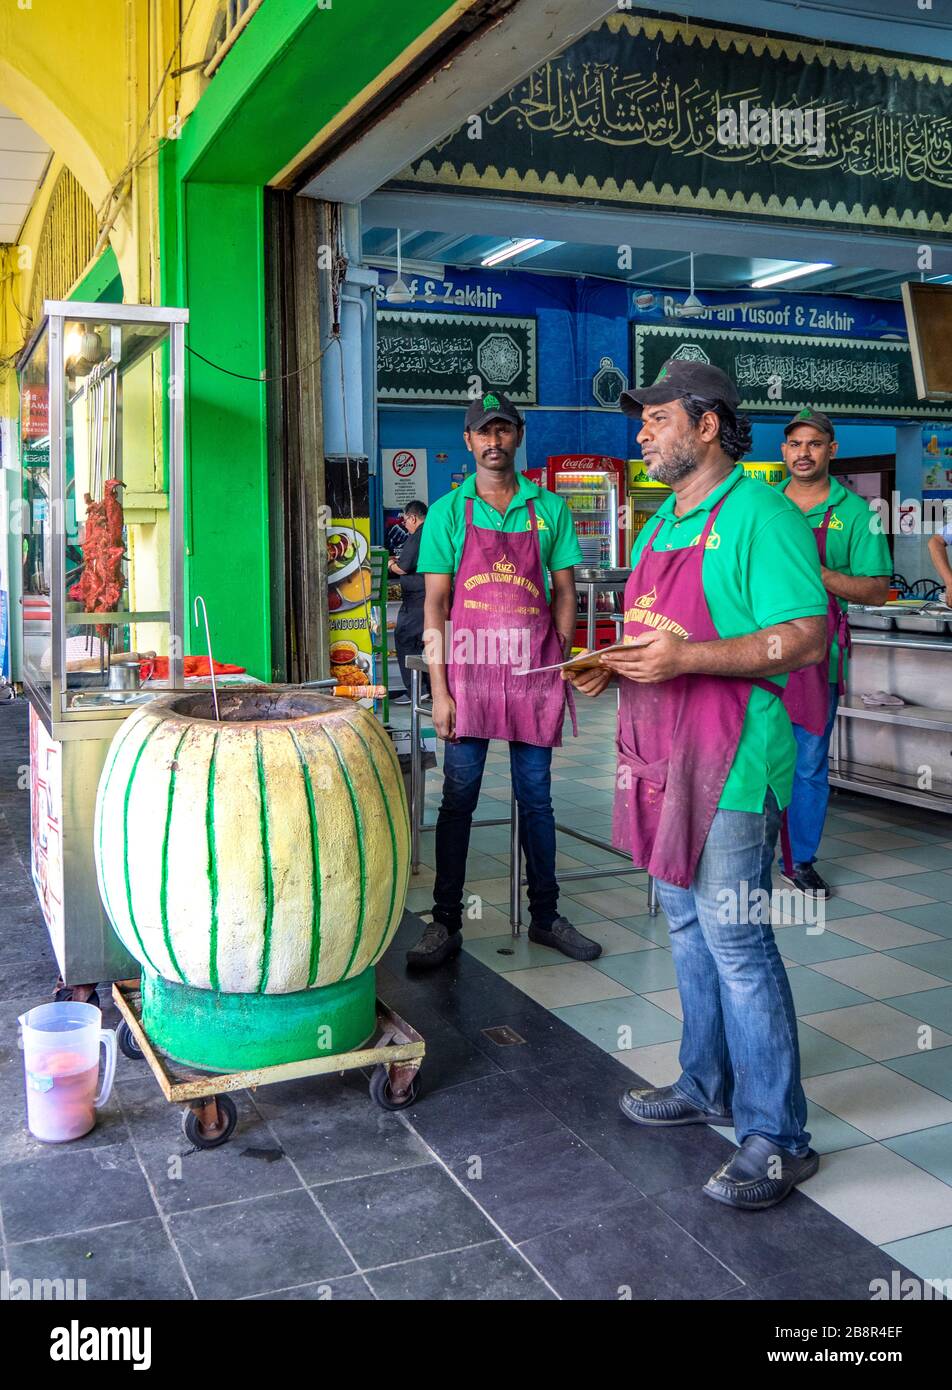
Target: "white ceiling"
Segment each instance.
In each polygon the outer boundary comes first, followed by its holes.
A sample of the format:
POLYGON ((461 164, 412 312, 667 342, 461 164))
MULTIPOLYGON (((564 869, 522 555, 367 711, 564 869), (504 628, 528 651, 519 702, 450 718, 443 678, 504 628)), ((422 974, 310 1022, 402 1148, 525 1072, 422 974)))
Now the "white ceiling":
POLYGON ((50 149, 33 131, 28 124, 4 107, 0 105, 0 243, 16 243, 51 153, 50 149))

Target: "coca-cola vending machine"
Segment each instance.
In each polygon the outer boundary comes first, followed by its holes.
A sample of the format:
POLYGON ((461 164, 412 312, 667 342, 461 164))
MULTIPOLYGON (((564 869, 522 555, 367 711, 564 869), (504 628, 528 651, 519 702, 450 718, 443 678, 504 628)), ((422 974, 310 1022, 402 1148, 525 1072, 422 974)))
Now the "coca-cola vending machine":
MULTIPOLYGON (((545 469, 526 470, 527 478, 563 497, 573 517, 576 533, 583 556, 582 567, 589 570, 616 570, 627 563, 625 525, 626 461, 615 457, 591 454, 568 454, 548 457, 545 469)), ((596 646, 608 645, 618 639, 615 623, 605 621, 596 624, 596 646)), ((607 614, 615 610, 617 597, 610 593, 596 595, 597 608, 607 614)), ((585 615, 582 611, 576 640, 578 645, 585 646, 585 615)), ((586 600, 580 596, 582 610, 586 600)))

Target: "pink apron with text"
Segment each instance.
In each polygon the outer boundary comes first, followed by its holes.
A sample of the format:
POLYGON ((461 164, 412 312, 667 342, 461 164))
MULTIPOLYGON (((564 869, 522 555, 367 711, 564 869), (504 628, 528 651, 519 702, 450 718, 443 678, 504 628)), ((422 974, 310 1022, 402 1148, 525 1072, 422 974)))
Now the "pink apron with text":
MULTIPOLYGON (((756 685, 778 696, 781 688, 764 679, 686 674, 661 683, 645 684, 619 678, 618 769, 613 820, 613 844, 631 853, 633 862, 660 880, 685 888, 690 886, 738 746, 752 687, 756 685)), ((651 549, 662 523, 658 523, 625 587, 625 637, 637 637, 654 628, 694 642, 719 639, 704 595, 702 569, 706 542, 725 498, 712 511, 696 546, 656 553, 651 549)))
MULTIPOLYGON (((824 656, 820 661, 810 666, 790 673, 782 698, 792 722, 819 737, 825 732, 829 709, 829 657, 834 640, 839 643, 838 691, 841 695, 845 688, 845 656, 851 649, 851 636, 847 618, 834 595, 828 594, 827 641, 824 656)), ((829 508, 815 534, 820 563, 825 566, 828 528, 833 509, 829 508)))
POLYGON ((530 528, 524 532, 502 532, 473 525, 473 498, 466 503, 466 532, 459 568, 455 577, 451 613, 452 636, 447 649, 447 681, 456 706, 456 737, 500 739, 548 747, 560 747, 565 706, 568 702, 576 734, 574 703, 569 685, 562 681, 558 670, 523 676, 516 672, 563 661, 561 643, 546 596, 534 503, 527 499, 530 528))

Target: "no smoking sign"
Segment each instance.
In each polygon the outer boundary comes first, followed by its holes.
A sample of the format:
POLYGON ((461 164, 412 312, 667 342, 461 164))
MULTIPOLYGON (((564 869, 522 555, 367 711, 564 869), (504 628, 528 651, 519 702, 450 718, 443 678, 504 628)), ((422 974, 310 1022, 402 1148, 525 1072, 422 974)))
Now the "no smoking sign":
POLYGON ((383 505, 385 509, 402 509, 412 500, 426 502, 428 498, 427 475, 427 450, 402 448, 398 449, 385 449, 381 451, 383 494, 383 505))

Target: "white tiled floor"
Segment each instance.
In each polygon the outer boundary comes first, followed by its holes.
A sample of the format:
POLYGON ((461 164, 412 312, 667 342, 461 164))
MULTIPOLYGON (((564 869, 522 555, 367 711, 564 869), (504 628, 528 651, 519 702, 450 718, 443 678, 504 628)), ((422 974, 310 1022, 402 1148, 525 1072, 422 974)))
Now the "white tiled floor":
MULTIPOLYGON (((775 924, 800 1016, 802 1066, 814 1143, 823 1156, 818 1174, 800 1190, 925 1278, 952 1279, 952 872, 952 824, 875 798, 833 797, 818 868, 837 886, 819 931, 802 921, 775 924)), ((603 945, 603 956, 593 964, 573 963, 509 934, 508 829, 504 826, 473 830, 468 890, 481 904, 481 916, 464 923, 465 948, 654 1085, 670 1084, 679 1075, 680 997, 667 983, 670 960, 665 919, 648 917, 644 876, 618 876, 623 860, 561 834, 559 868, 605 867, 598 879, 563 882, 561 910, 603 945)), ((553 795, 557 819, 608 840, 613 783, 613 701, 580 702, 580 738, 554 753, 553 795)), ((501 814, 510 798, 508 755, 494 745, 488 757, 480 816, 501 814)), ((432 869, 413 881, 410 906, 428 908, 432 869)), ((427 774, 427 818, 433 821, 439 802, 439 770, 427 774)), ((423 835, 423 859, 432 866, 432 836, 423 835)))

